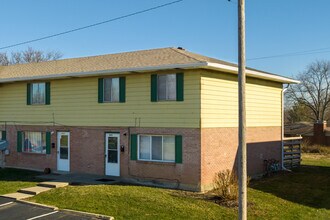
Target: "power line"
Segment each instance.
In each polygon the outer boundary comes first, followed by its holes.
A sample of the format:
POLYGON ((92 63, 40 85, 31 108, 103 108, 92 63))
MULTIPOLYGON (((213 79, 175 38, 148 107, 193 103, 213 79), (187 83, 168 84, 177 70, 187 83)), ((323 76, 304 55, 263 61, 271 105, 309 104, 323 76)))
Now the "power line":
MULTIPOLYGON (((273 55, 258 57, 247 59, 245 60, 249 61, 260 60, 274 58, 286 57, 293 56, 299 56, 312 54, 325 53, 329 53, 330 51, 330 47, 325 47, 327 48, 323 48, 308 50, 296 52, 288 53, 273 55)), ((227 0, 227 2, 238 5, 236 4, 238 3, 232 0, 227 0)))
POLYGON ((296 52, 288 53, 273 55, 268 56, 258 57, 247 59, 247 60, 251 61, 256 60, 260 60, 274 58, 286 57, 293 56, 297 56, 313 54, 322 53, 329 53, 330 51, 330 47, 325 47, 327 48, 323 48, 308 50, 296 52))
POLYGON ((153 7, 135 12, 125 15, 114 18, 104 21, 85 26, 73 29, 55 34, 49 35, 42 37, 14 44, 6 46, 0 47, 0 51, 1 50, 18 46, 26 44, 43 40, 59 36, 89 28, 93 27, 107 23, 123 19, 129 17, 133 16, 147 12, 161 8, 178 3, 183 1, 185 0, 177 0, 171 2, 153 7))

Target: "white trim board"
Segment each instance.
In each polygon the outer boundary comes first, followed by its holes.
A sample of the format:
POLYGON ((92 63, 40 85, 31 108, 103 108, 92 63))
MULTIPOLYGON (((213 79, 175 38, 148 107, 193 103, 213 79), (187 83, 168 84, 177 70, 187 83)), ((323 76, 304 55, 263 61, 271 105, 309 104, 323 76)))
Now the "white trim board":
MULTIPOLYGON (((166 65, 156 66, 150 66, 129 68, 115 69, 102 70, 98 71, 74 72, 68 73, 61 73, 57 74, 55 73, 47 75, 33 76, 16 77, 10 78, 0 79, 0 83, 6 83, 24 81, 42 80, 57 79, 69 78, 84 77, 99 76, 121 74, 135 74, 141 72, 149 72, 161 70, 182 69, 212 69, 218 71, 226 72, 234 74, 238 74, 238 67, 234 66, 216 63, 208 62, 195 62, 197 63, 181 64, 166 65)), ((255 70, 246 69, 247 76, 273 81, 290 84, 291 83, 296 84, 301 82, 290 78, 277 75, 270 74, 255 70)))

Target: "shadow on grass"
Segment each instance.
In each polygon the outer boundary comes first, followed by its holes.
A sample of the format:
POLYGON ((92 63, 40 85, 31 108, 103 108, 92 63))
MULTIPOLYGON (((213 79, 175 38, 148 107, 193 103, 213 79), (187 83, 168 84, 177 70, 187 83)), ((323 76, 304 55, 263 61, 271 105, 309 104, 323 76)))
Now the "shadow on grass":
POLYGON ((265 192, 270 193, 280 198, 299 204, 316 208, 321 208, 330 209, 330 167, 314 166, 308 166, 304 165, 297 169, 292 172, 284 172, 276 174, 273 176, 259 180, 250 182, 250 187, 257 190, 265 192))
POLYGON ((34 171, 18 169, 8 168, 0 168, 0 181, 11 181, 30 182, 39 182, 42 180, 38 178, 36 176, 43 174, 44 173, 34 171))

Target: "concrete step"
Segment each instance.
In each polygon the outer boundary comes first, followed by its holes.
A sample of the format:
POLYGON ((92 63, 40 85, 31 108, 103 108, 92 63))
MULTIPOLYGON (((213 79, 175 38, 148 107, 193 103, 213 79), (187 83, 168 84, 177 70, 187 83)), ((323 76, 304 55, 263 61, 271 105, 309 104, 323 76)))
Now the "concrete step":
POLYGON ((31 187, 18 190, 19 193, 23 193, 32 195, 36 195, 43 192, 48 191, 52 188, 37 186, 33 187, 31 187))
POLYGON ((32 197, 33 196, 35 195, 28 194, 17 192, 15 193, 13 193, 1 195, 1 197, 9 198, 17 200, 20 200, 32 197))
POLYGON ((38 186, 52 188, 59 188, 64 187, 69 185, 69 183, 67 182, 53 182, 49 181, 47 182, 42 182, 37 185, 38 186))

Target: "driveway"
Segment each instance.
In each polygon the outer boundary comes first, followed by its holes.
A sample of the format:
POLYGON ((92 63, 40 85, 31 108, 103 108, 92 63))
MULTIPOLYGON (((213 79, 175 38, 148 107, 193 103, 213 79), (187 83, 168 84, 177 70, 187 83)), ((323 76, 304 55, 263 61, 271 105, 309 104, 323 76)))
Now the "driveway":
POLYGON ((32 220, 36 219, 41 220, 55 220, 59 219, 64 220, 88 220, 101 219, 94 216, 89 216, 74 212, 67 211, 55 210, 50 208, 37 206, 35 205, 18 202, 14 200, 0 197, 0 220, 32 220))

